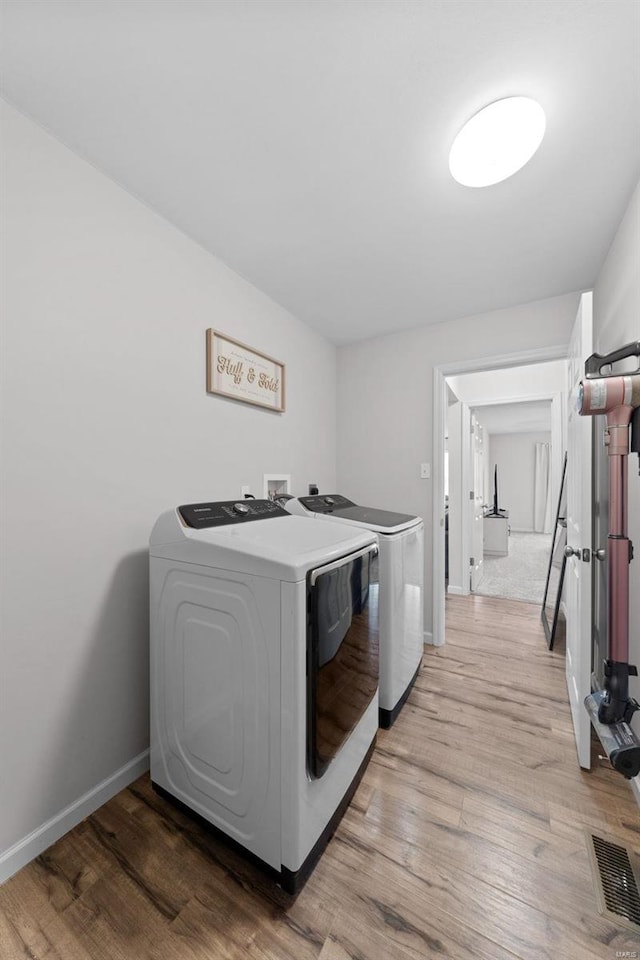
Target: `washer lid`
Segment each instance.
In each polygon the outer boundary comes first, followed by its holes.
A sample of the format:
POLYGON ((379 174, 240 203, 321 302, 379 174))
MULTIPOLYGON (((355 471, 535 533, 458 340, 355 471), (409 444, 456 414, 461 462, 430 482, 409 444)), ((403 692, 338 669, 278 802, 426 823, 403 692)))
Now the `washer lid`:
POLYGON ((187 525, 178 510, 174 509, 162 514, 153 528, 150 539, 150 555, 230 571, 292 582, 303 580, 309 571, 376 542, 375 534, 369 531, 350 529, 346 526, 325 522, 313 522, 278 511, 278 514, 197 529, 187 525))
POLYGON ((420 523, 421 519, 417 516, 404 514, 372 508, 356 507, 336 510, 333 515, 335 518, 385 534, 395 533, 412 527, 420 523))
MULTIPOLYGON (((388 535, 397 533, 417 525, 421 522, 421 518, 413 515, 359 506, 340 494, 329 494, 298 498, 303 507, 317 516, 332 520, 337 520, 388 535)), ((289 508, 289 502, 285 507, 289 508)))

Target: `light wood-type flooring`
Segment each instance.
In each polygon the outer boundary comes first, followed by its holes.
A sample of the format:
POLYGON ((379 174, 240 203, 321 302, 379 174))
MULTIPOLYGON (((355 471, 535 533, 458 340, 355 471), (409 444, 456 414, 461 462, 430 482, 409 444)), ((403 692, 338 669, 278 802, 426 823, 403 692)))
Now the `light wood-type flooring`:
POLYGON ((0 957, 36 960, 374 960, 413 960, 430 957, 458 960, 607 960, 622 951, 640 951, 640 938, 598 915, 586 849, 585 828, 595 828, 635 845, 640 844, 640 818, 628 784, 605 765, 583 773, 577 765, 566 692, 563 651, 547 652, 536 606, 481 597, 447 600, 447 643, 442 649, 428 648, 417 684, 393 729, 379 734, 377 749, 350 808, 302 893, 294 902, 280 894, 253 867, 153 793, 147 776, 123 791, 0 888, 0 957))

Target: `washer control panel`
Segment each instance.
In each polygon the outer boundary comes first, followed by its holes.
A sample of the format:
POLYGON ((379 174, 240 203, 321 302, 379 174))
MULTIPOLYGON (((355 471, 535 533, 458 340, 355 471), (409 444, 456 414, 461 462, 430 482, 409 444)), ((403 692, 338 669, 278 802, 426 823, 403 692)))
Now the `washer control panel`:
POLYGON ((338 494, 330 494, 328 495, 319 495, 303 497, 299 497, 299 501, 307 509, 311 512, 318 513, 330 513, 336 510, 342 510, 356 505, 345 497, 338 494))
POLYGON ((200 529, 290 515, 282 507, 270 500, 249 499, 238 501, 228 501, 201 503, 184 505, 177 508, 184 523, 190 527, 200 529))

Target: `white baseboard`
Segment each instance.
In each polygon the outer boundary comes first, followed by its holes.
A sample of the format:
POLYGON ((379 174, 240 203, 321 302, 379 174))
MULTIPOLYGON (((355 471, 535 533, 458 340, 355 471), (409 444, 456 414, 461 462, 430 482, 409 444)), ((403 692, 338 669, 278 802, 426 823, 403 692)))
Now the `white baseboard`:
POLYGON ((14 845, 0 854, 0 884, 3 883, 79 823, 145 772, 149 767, 149 750, 145 751, 136 757, 14 845))
POLYGON ((424 636, 424 644, 434 645, 433 633, 428 631, 424 631, 423 638, 424 636))
POLYGON ((447 594, 452 595, 465 595, 462 587, 449 584, 446 589, 447 594))

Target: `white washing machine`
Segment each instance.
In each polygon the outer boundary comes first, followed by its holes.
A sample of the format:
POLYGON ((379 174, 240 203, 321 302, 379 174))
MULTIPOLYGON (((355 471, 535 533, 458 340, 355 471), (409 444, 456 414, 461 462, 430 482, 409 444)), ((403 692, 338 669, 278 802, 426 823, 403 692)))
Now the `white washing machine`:
POLYGON ((379 719, 381 728, 390 728, 408 696, 419 671, 424 649, 423 614, 424 554, 424 525, 421 517, 359 506, 338 493, 287 499, 283 504, 291 514, 335 521, 347 526, 375 532, 379 538, 380 558, 380 652, 379 719))
POLYGON ((328 523, 309 523, 267 500, 191 504, 165 512, 156 522, 150 540, 151 688, 151 779, 157 790, 200 816, 265 864, 287 892, 295 893, 305 881, 344 812, 371 755, 378 723, 378 619, 377 542, 373 533, 328 523))

